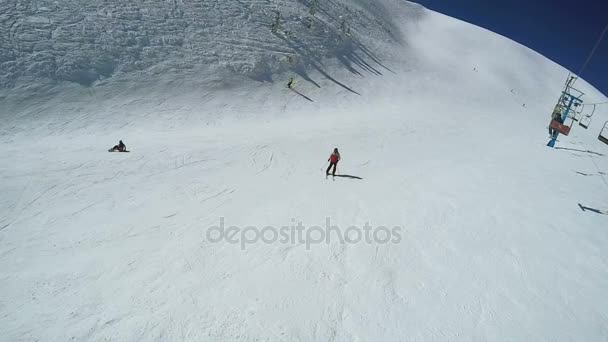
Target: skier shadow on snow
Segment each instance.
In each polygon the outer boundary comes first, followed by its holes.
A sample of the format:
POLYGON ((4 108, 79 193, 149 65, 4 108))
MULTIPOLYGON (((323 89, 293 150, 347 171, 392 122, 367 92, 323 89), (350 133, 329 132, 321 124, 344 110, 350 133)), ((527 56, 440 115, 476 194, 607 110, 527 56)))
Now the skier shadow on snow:
POLYGON ((604 215, 608 215, 608 212, 600 210, 595 208, 587 207, 578 203, 578 204, 580 208, 583 212, 589 211, 597 214, 604 215))
POLYGON ((335 177, 346 178, 352 179, 363 180, 363 178, 357 176, 349 175, 336 174, 335 177))
POLYGON ((289 89, 291 90, 295 93, 299 95, 307 100, 311 102, 315 102, 312 99, 303 94, 296 90, 292 88, 289 89))

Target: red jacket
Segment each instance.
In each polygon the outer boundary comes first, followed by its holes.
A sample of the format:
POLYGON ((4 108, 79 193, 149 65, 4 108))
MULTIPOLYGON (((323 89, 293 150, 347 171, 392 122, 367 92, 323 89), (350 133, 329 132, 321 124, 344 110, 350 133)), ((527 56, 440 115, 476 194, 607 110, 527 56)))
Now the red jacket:
POLYGON ((340 154, 338 153, 333 153, 329 156, 331 157, 328 159, 331 163, 337 163, 340 159, 340 154))

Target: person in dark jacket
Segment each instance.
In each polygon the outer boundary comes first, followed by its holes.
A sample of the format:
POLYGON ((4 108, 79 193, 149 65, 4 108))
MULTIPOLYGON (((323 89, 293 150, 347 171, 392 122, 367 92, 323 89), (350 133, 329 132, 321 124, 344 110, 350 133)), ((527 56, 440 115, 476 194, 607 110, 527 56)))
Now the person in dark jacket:
POLYGON ((126 150, 126 145, 120 140, 118 145, 116 145, 111 149, 108 151, 113 152, 125 152, 126 150))
MULTIPOLYGON (((555 121, 561 124, 563 124, 563 122, 561 112, 560 110, 556 108, 556 109, 553 113, 552 117, 552 121, 555 121)), ((555 134, 555 130, 550 127, 549 128, 549 132, 550 136, 553 136, 555 134)))

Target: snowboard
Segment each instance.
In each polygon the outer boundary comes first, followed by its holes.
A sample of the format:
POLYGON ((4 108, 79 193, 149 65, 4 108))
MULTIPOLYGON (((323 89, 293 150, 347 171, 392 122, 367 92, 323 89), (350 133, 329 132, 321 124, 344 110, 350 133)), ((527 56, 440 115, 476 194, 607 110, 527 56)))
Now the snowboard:
POLYGON ((109 149, 108 152, 112 152, 127 153, 131 151, 119 151, 111 149, 109 149))

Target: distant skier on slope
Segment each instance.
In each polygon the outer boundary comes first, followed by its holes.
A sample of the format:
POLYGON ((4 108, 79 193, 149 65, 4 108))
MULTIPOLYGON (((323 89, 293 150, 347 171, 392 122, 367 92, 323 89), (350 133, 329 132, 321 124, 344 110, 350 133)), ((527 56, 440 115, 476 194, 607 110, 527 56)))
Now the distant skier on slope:
POLYGON ((111 150, 110 148, 109 152, 127 152, 126 147, 126 145, 120 140, 118 145, 115 145, 111 150))
POLYGON ((294 86, 295 81, 293 77, 291 77, 288 82, 287 85, 287 86, 289 89, 293 89, 293 84, 294 86))
POLYGON ((341 157, 337 147, 335 148, 333 152, 328 159, 328 162, 331 162, 326 171, 326 179, 329 174, 330 170, 333 166, 332 175, 332 177, 335 177, 336 170, 337 164, 340 161, 341 157))

